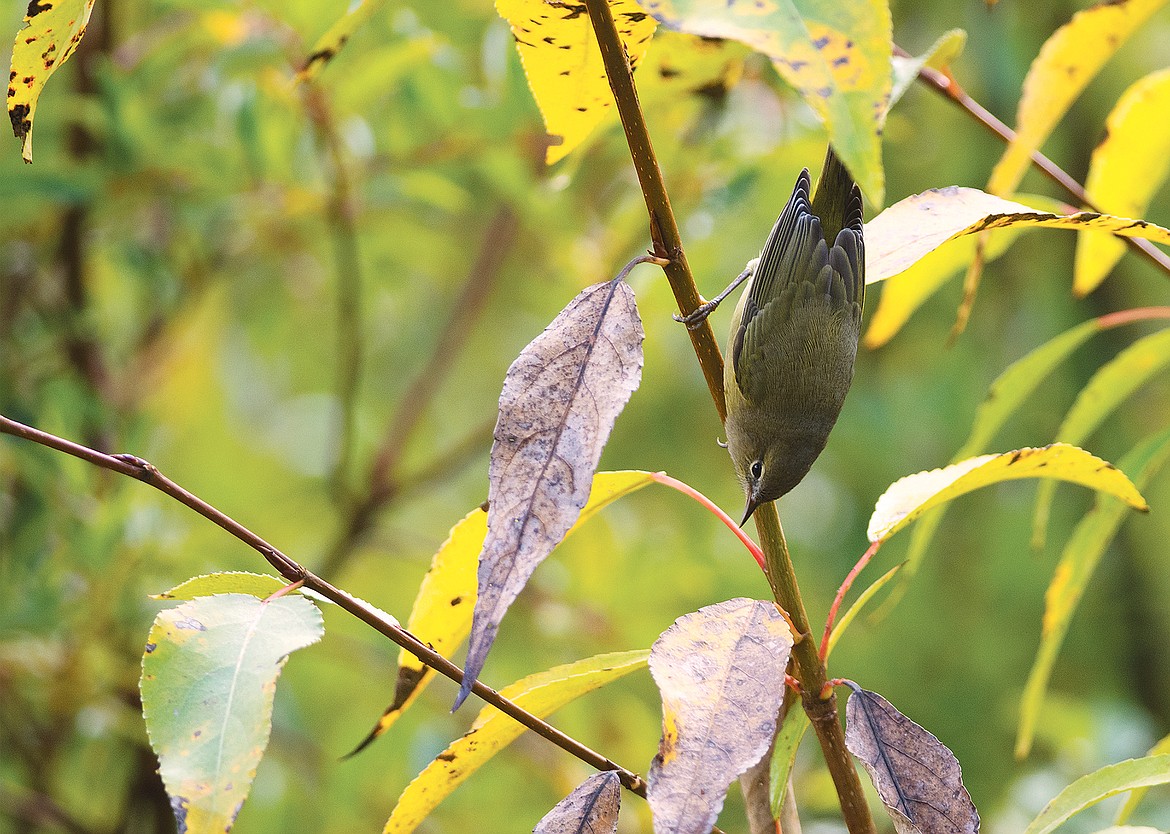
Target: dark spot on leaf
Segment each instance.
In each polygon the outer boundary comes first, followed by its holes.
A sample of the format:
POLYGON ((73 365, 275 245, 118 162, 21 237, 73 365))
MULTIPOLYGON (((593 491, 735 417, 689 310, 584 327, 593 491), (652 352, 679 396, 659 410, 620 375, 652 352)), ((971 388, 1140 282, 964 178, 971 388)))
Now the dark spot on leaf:
POLYGON ((145 653, 149 654, 153 652, 157 648, 157 644, 148 642, 145 646, 145 653))
POLYGON ((584 107, 577 107, 576 110, 583 113, 588 111, 588 108, 584 107))
POLYGON ((175 622, 175 626, 180 629, 189 630, 206 631, 206 627, 198 621, 188 617, 175 622))
POLYGON ((563 9, 568 13, 562 17, 561 20, 574 20, 587 12, 585 4, 573 4, 552 0, 548 4, 554 7, 563 9))
POLYGON ((29 45, 35 42, 38 39, 34 36, 25 39, 26 46, 27 45, 29 45))
POLYGON ((31 123, 28 117, 30 110, 29 105, 25 104, 19 104, 10 108, 9 114, 14 133, 17 138, 22 139, 27 135, 31 128, 31 123))
POLYGON ((37 0, 31 0, 28 7, 26 17, 31 18, 43 12, 48 11, 53 7, 53 3, 42 3, 37 0))
POLYGON ((453 753, 447 753, 445 752, 438 755, 436 759, 440 761, 450 762, 456 760, 457 756, 453 753))
POLYGON ((461 604, 463 600, 462 596, 457 596, 450 601, 450 605, 454 607, 461 604))
POLYGON ((34 81, 34 76, 25 76, 21 81, 26 85, 32 85, 34 81))
POLYGON ((642 12, 628 12, 623 14, 626 19, 633 23, 638 23, 643 21, 648 16, 642 12))
POLYGON ((1018 462, 1022 458, 1024 453, 1020 450, 1013 453, 1012 457, 1008 465, 1012 465, 1018 462))
POLYGON ((197 739, 197 738, 201 737, 203 731, 199 730, 195 730, 192 737, 197 739))
POLYGON ((681 75, 681 71, 669 67, 661 66, 659 72, 660 77, 666 79, 670 79, 681 75))
POLYGON ((555 38, 549 36, 547 36, 542 39, 545 43, 552 45, 555 44, 555 38))
POLYGON ((302 69, 306 69, 317 63, 323 63, 329 61, 337 52, 336 48, 330 47, 315 51, 308 56, 302 69))
POLYGON ((830 40, 829 36, 824 36, 813 41, 814 46, 818 49, 823 49, 829 44, 830 40))
POLYGON ((832 65, 835 67, 843 66, 848 64, 849 60, 848 56, 840 56, 832 61, 832 65))

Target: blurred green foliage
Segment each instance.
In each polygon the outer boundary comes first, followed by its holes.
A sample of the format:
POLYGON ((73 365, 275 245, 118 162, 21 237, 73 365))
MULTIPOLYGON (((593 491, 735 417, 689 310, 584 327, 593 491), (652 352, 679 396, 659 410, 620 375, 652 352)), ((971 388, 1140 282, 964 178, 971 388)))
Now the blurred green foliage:
MULTIPOLYGON (((38 109, 36 166, 23 166, 15 139, 0 154, 0 413, 108 451, 136 453, 340 586, 405 619, 420 578, 450 525, 485 498, 489 431, 505 369, 520 350, 582 286, 607 278, 649 243, 644 207, 615 117, 560 166, 543 166, 544 135, 507 30, 488 2, 385 4, 307 90, 290 80, 313 43, 347 8, 340 0, 235 3, 102 1, 80 51, 52 80, 38 109), (347 520, 368 489, 371 463, 380 448, 395 448, 404 489, 379 508, 363 536, 346 536, 347 520), (493 282, 457 350, 436 342, 470 278, 493 282), (431 397, 406 394, 434 351, 451 353, 431 397), (360 351, 356 396, 339 398, 340 358, 360 351), (423 408, 415 431, 387 436, 404 399, 423 408), (483 249, 501 251, 495 275, 470 273, 483 249), (346 419, 353 428, 351 454, 341 454, 346 419)), ((1127 520, 1072 627, 1031 759, 1011 759, 1018 697, 1036 648, 1044 590, 1066 532, 1092 501, 1086 492, 1062 489, 1044 554, 1027 549, 1032 484, 1012 484, 963 499, 947 517, 924 569, 886 618, 858 622, 835 652, 831 669, 881 693, 955 750, 988 832, 1016 832, 1062 785, 1102 764, 1141 754, 1170 728, 1170 579, 1164 554, 1170 534, 1170 480, 1163 475, 1145 492, 1154 512, 1127 520)), ((146 598, 200 572, 263 568, 256 553, 148 487, 6 437, 0 461, 0 831, 166 832, 174 826, 146 739, 136 692, 142 646, 158 604, 146 598)), ((988 269, 968 332, 943 350, 961 288, 952 282, 886 348, 859 356, 855 385, 823 459, 780 505, 812 621, 822 621, 836 586, 865 547, 864 527, 874 500, 898 476, 944 464, 963 441, 987 385, 1011 360, 1089 316, 1164 300, 1167 278, 1131 255, 1089 300, 1071 299, 1072 235, 1032 232, 988 269)), ((698 506, 667 490, 646 490, 608 509, 543 565, 506 619, 484 676, 492 686, 590 653, 645 647, 680 614, 735 595, 765 596, 769 589, 747 553, 698 506)), ((327 606, 325 640, 292 658, 277 694, 272 742, 236 831, 379 831, 402 787, 470 721, 470 711, 447 715, 454 688, 439 683, 369 752, 339 763, 390 701, 396 650, 370 630, 327 606)), ((711 295, 756 254, 800 167, 819 163, 824 137, 814 118, 763 60, 747 55, 740 83, 726 91, 643 97, 651 130, 699 286, 711 295)), ((741 503, 708 395, 660 271, 643 265, 631 276, 647 331, 645 376, 603 456, 603 468, 667 469, 730 508, 741 503)), ((1010 122, 1028 61, 1077 5, 1001 2, 991 10, 978 3, 893 3, 896 41, 913 52, 956 25, 971 35, 954 73, 977 99, 1010 122)), ((889 201, 941 184, 983 185, 1002 147, 978 125, 927 91, 912 88, 887 122, 885 149, 889 201)), ((528 735, 444 802, 426 830, 526 831, 586 774, 580 762, 528 735)), ((660 712, 649 676, 636 675, 561 711, 553 723, 626 766, 644 772, 658 743, 660 712)), ((1080 179, 1111 104, 1131 81, 1164 63, 1170 20, 1162 13, 1124 48, 1068 116, 1045 150, 1080 179)), ((1056 374, 999 439, 998 449, 1047 443, 1088 374, 1136 336, 1131 328, 1101 335, 1056 374)), ((1085 445, 1111 461, 1165 422, 1170 397, 1164 384, 1144 390, 1085 445)), ((807 819, 837 820, 831 788, 808 743, 796 783, 807 819)), ((1135 822, 1166 824, 1170 795, 1155 789, 1135 822)), ((898 561, 906 540, 884 547, 870 579, 898 561)), ((6 3, 0 32, 16 32, 24 4, 6 3)), ((1164 188, 1147 217, 1170 222, 1170 196, 1164 188)), ((1067 828, 1105 827, 1111 805, 1067 828)), ((628 800, 625 813, 649 830, 645 803, 628 800)), ((1053 193, 1035 173, 1024 188, 1053 193)), ((723 819, 739 820, 735 791, 723 819)))

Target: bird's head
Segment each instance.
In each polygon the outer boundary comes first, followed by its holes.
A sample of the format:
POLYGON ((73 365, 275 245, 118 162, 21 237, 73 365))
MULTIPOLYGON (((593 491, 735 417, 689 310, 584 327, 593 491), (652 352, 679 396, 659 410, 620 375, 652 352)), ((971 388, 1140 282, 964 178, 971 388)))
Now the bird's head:
POLYGON ((729 419, 726 424, 728 450, 746 498, 746 506, 740 525, 744 524, 761 504, 778 499, 802 481, 825 444, 810 443, 808 433, 782 433, 762 436, 750 430, 751 422, 729 419))

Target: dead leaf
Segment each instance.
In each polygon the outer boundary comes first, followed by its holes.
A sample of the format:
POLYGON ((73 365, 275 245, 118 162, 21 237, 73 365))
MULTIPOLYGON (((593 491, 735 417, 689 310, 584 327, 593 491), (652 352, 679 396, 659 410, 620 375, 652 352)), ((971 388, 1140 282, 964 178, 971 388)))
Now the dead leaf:
POLYGON ((739 598, 706 607, 680 618, 658 638, 651 650, 650 669, 663 698, 663 737, 648 774, 648 796, 656 834, 708 834, 715 822, 731 782, 760 760, 771 744, 784 691, 784 673, 793 641, 788 625, 772 603, 739 598))
POLYGON ((902 714, 880 695, 862 689, 852 682, 846 682, 854 692, 847 701, 845 741, 847 749, 863 764, 889 813, 899 834, 976 834, 980 827, 979 815, 961 779, 961 768, 953 753, 932 734, 902 714))
POLYGON ((533 834, 612 834, 616 833, 620 803, 620 781, 615 771, 604 771, 589 777, 548 813, 542 819, 533 830, 533 834))
POLYGON ((565 536, 587 502, 600 455, 616 419, 641 380, 643 331, 632 289, 621 279, 591 286, 578 295, 537 338, 524 349, 509 370, 504 383, 489 470, 488 532, 479 560, 478 589, 464 679, 454 708, 463 702, 479 674, 506 611, 538 565, 565 536))

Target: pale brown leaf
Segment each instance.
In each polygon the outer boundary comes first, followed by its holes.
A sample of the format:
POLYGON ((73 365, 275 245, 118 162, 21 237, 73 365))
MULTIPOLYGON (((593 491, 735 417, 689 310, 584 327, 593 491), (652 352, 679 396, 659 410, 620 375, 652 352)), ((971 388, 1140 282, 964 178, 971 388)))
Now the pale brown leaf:
POLYGON ((979 816, 961 779, 961 768, 953 753, 932 734, 899 712, 883 697, 847 682, 853 691, 847 703, 845 740, 847 748, 865 767, 899 834, 977 834, 980 826, 979 816))
POLYGON ((650 669, 663 698, 663 738, 648 775, 648 795, 656 834, 707 834, 714 825, 731 782, 760 760, 771 743, 784 690, 784 674, 793 641, 788 626, 774 604, 741 598, 709 606, 680 618, 658 638, 651 650, 650 669))
POLYGON ((620 781, 615 771, 605 771, 593 775, 583 782, 543 817, 534 829, 532 834, 612 834, 616 833, 620 803, 620 781))
POLYGON ((565 536, 587 502, 600 455, 616 419, 641 380, 643 331, 632 289, 621 279, 591 286, 579 294, 536 339, 524 349, 508 371, 502 392, 489 469, 488 532, 478 564, 478 590, 463 684, 456 702, 456 709, 466 697, 482 668, 505 613, 537 566, 565 536))

